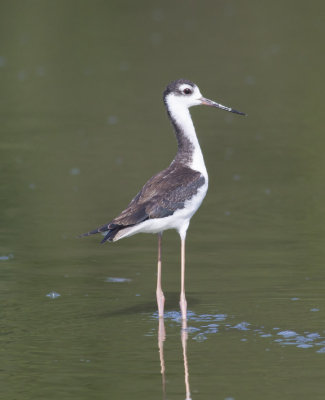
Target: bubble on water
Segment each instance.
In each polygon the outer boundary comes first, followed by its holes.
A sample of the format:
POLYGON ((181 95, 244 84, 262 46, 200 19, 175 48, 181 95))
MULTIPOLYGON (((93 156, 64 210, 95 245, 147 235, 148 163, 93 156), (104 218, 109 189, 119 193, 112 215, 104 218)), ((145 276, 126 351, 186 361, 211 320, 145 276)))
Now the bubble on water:
POLYGON ((227 316, 227 314, 199 314, 199 315, 192 312, 189 312, 188 315, 189 319, 191 319, 195 321, 202 322, 214 321, 216 322, 225 320, 227 316))
POLYGON ((325 354, 325 347, 322 348, 316 351, 316 353, 321 353, 325 354))
POLYGON ((48 297, 52 299, 55 299, 61 296, 60 294, 54 291, 49 292, 51 293, 46 294, 46 297, 48 297))
POLYGON ((193 341, 194 340, 198 342, 202 342, 208 339, 207 338, 203 333, 202 333, 201 333, 197 334, 197 335, 193 337, 193 341))
POLYGON ((276 334, 285 337, 283 338, 288 338, 292 337, 297 336, 297 333, 293 331, 289 330, 284 330, 286 331, 281 331, 276 334))
POLYGON ((313 308, 309 310, 312 312, 317 312, 320 310, 317 308, 313 308))
POLYGON ((238 325, 233 326, 233 328, 241 331, 245 331, 249 330, 248 325, 249 327, 250 323, 243 321, 243 322, 236 324, 238 325))
MULTIPOLYGON (((181 313, 176 311, 169 311, 164 313, 164 317, 165 319, 169 319, 175 322, 180 321, 181 321, 181 313)), ((156 317, 159 318, 159 317, 158 313, 155 313, 156 317)))
POLYGON ((216 324, 210 324, 206 326, 203 327, 208 329, 205 330, 206 335, 207 334, 216 333, 218 332, 218 326, 220 325, 216 324))
POLYGON ((297 297, 296 297, 291 298, 292 301, 297 301, 301 299, 297 297))
MULTIPOLYGON (((271 338, 272 343, 277 343, 282 346, 292 346, 303 349, 313 348, 316 346, 322 347, 317 351, 320 353, 325 353, 325 341, 323 335, 316 332, 311 332, 305 331, 303 335, 288 329, 283 330, 278 327, 270 328, 271 332, 266 330, 264 326, 257 327, 245 321, 233 325, 226 322, 226 318, 234 318, 225 314, 198 314, 189 310, 187 314, 187 319, 191 326, 186 330, 193 340, 200 342, 207 340, 211 334, 225 334, 232 329, 236 329, 242 332, 242 336, 238 339, 243 342, 249 342, 251 336, 247 335, 253 335, 254 339, 259 338, 271 338), (277 332, 271 333, 273 331, 277 332)), ((169 311, 164 314, 165 321, 170 320, 170 326, 176 326, 172 323, 182 326, 182 314, 178 311, 169 311)), ((159 319, 159 315, 156 311, 153 315, 154 319, 159 319)), ((265 351, 271 351, 267 347, 265 351)))
POLYGON ((314 339, 320 338, 320 334, 318 333, 310 333, 306 335, 307 338, 314 339))
POLYGON ((304 344, 299 344, 295 347, 300 348, 309 348, 313 347, 313 345, 311 344, 302 343, 304 344))
POLYGON ((14 256, 11 252, 9 255, 6 255, 0 256, 0 261, 6 261, 14 258, 14 256))
POLYGON ((191 333, 195 333, 200 331, 200 328, 198 328, 190 326, 190 327, 187 328, 187 332, 191 334, 191 333))
POLYGON ((216 328, 220 325, 216 324, 210 324, 203 327, 214 328, 216 328))
POLYGON ((223 321, 227 318, 227 314, 217 314, 213 316, 214 321, 223 321))
POLYGON ((296 339, 297 343, 301 343, 312 342, 313 340, 313 338, 309 338, 302 335, 298 335, 296 339))
POLYGON ((128 278, 116 277, 109 277, 105 279, 105 282, 114 283, 120 283, 129 282, 132 280, 128 278))

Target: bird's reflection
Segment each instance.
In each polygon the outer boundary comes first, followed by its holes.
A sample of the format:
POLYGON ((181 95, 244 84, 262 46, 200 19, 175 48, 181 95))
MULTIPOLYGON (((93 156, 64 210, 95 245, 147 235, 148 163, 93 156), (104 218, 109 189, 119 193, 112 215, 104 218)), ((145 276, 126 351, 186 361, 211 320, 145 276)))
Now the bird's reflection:
POLYGON ((165 372, 164 351, 164 342, 166 338, 165 326, 163 317, 159 317, 158 337, 158 344, 160 360, 161 372, 162 378, 162 382, 163 400, 167 399, 166 398, 166 383, 165 372))
MULTIPOLYGON (((166 339, 166 333, 165 329, 164 318, 160 316, 159 320, 158 333, 158 344, 160 360, 161 371, 162 379, 162 384, 163 400, 166 400, 166 377, 164 355, 164 342, 166 339)), ((183 353, 184 369, 185 392, 186 394, 185 400, 191 400, 190 388, 189 379, 189 372, 187 354, 187 343, 188 337, 187 324, 187 320, 182 319, 181 340, 183 353)))

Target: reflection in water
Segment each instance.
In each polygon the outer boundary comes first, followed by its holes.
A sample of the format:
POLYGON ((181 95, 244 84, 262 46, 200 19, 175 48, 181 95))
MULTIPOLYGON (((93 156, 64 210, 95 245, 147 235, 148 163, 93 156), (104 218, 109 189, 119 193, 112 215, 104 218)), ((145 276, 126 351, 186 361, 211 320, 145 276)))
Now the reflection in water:
POLYGON ((182 320, 182 325, 181 338, 183 351, 184 367, 185 382, 186 394, 186 400, 191 400, 190 394, 189 375, 188 365, 187 354, 187 342, 188 338, 187 325, 187 320, 183 319, 182 320))
MULTIPOLYGON (((160 316, 159 320, 158 335, 158 343, 160 359, 162 382, 163 400, 166 400, 166 379, 165 373, 164 350, 164 342, 166 339, 166 334, 165 329, 164 318, 160 316)), ((184 368, 184 376, 186 396, 185 400, 191 400, 190 388, 189 379, 189 372, 187 354, 187 343, 188 337, 187 324, 186 320, 182 319, 181 340, 183 352, 184 368)))
POLYGON ((159 317, 158 339, 158 343, 160 359, 161 370, 162 380, 163 400, 167 399, 166 398, 166 385, 165 372, 164 351, 163 347, 166 337, 164 321, 163 317, 159 317))
POLYGON ((226 314, 198 314, 188 311, 188 320, 182 320, 180 312, 166 312, 164 318, 155 313, 153 317, 157 317, 159 322, 158 331, 158 343, 161 371, 163 400, 167 400, 166 393, 166 371, 164 355, 164 343, 166 339, 165 320, 170 322, 179 324, 181 328, 181 341, 183 354, 184 370, 185 393, 186 395, 185 400, 191 400, 191 396, 189 378, 189 370, 187 354, 187 349, 188 337, 198 342, 202 342, 208 340, 209 336, 217 334, 222 335, 236 331, 240 334, 239 340, 243 342, 249 341, 253 339, 255 343, 258 338, 266 343, 266 351, 271 351, 270 345, 273 343, 283 346, 293 346, 302 349, 314 349, 317 354, 325 354, 325 340, 324 333, 312 332, 306 330, 302 335, 293 330, 282 330, 278 327, 268 328, 255 326, 247 321, 235 322, 234 317, 230 317, 226 314))

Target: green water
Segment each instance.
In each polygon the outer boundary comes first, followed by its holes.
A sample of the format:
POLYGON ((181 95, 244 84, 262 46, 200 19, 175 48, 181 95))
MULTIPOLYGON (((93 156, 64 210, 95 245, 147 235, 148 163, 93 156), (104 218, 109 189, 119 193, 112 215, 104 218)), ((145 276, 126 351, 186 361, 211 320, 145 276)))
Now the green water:
POLYGON ((0 228, 0 311, 1 399, 186 399, 258 400, 263 399, 325 399, 325 263, 324 86, 324 2, 193 1, 166 2, 42 1, 1 1, 0 96, 1 223, 0 228), (180 244, 176 232, 166 231, 163 238, 163 283, 166 299, 165 325, 158 328, 155 298, 157 238, 141 234, 114 244, 99 245, 100 237, 77 239, 77 235, 109 221, 123 209, 147 179, 170 163, 177 146, 161 100, 165 84, 182 76, 197 83, 204 96, 249 114, 244 118, 211 108, 195 107, 192 112, 210 177, 210 191, 188 230, 186 283, 189 314, 187 338, 179 320, 180 244), (53 291, 61 295, 55 299, 46 296, 53 291))

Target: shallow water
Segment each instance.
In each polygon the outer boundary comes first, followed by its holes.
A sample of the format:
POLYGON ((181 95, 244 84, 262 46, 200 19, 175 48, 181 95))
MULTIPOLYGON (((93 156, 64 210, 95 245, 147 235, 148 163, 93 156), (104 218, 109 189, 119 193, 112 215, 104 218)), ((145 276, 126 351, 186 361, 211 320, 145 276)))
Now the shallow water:
POLYGON ((199 5, 189 2, 142 3, 60 2, 3 2, 0 17, 4 33, 0 50, 1 120, 0 157, 1 161, 0 302, 1 399, 156 399, 316 399, 325 398, 324 193, 323 71, 324 67, 322 1, 306 8, 305 3, 219 1, 199 5), (180 76, 196 81, 205 96, 249 114, 244 118, 208 108, 194 108, 192 113, 209 171, 210 183, 208 195, 188 230, 186 279, 188 310, 187 327, 181 324, 178 304, 180 280, 180 243, 176 232, 166 232, 163 237, 163 286, 166 298, 165 321, 158 321, 155 299, 157 237, 142 234, 113 244, 99 245, 101 237, 77 239, 77 235, 106 222, 119 213, 146 180, 169 163, 175 153, 175 141, 160 98, 166 83, 180 76))

